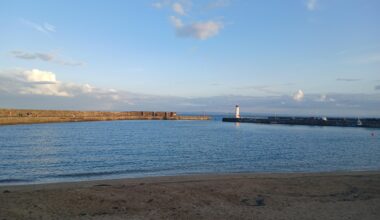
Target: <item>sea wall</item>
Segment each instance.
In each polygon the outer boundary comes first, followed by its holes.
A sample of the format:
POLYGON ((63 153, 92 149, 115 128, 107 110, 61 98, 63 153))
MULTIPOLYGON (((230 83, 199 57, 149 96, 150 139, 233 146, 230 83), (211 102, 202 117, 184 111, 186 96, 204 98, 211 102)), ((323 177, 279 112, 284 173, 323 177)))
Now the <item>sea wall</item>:
POLYGON ((68 122, 91 121, 121 120, 207 120, 210 118, 206 116, 180 116, 175 112, 160 112, 142 111, 120 112, 113 112, 91 111, 74 111, 52 110, 39 110, 17 109, 0 109, 0 125, 25 124, 39 123, 60 122, 68 122))
POLYGON ((236 122, 247 123, 270 124, 276 124, 297 125, 320 126, 329 126, 350 127, 357 127, 376 128, 380 128, 380 118, 339 118, 333 117, 329 118, 325 117, 321 118, 322 117, 253 117, 251 118, 223 118, 223 122, 236 122))

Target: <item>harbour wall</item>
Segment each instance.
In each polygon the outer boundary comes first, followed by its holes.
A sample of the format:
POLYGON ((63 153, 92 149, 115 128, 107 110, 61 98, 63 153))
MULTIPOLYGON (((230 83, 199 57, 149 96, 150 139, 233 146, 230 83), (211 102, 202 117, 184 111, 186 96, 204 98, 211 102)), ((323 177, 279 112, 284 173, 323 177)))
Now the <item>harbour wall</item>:
POLYGON ((333 117, 335 118, 317 117, 253 117, 251 118, 223 118, 223 122, 237 122, 248 123, 271 124, 276 124, 297 125, 320 126, 330 126, 351 127, 357 127, 376 128, 380 128, 380 118, 339 118, 333 117))
POLYGON ((0 109, 0 125, 27 124, 39 123, 62 122, 96 121, 119 120, 207 120, 211 119, 207 116, 181 116, 174 112, 163 112, 141 111, 110 112, 96 111, 74 111, 52 110, 39 110, 17 109, 0 109))

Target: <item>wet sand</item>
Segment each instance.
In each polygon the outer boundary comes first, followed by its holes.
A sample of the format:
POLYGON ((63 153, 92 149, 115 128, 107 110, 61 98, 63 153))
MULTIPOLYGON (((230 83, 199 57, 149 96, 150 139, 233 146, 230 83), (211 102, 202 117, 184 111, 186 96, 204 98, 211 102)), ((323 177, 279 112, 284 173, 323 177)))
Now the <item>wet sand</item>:
POLYGON ((380 219, 380 172, 342 172, 340 173, 288 174, 236 174, 214 175, 193 175, 185 176, 111 180, 17 186, 0 186, 0 220, 21 219, 380 219))

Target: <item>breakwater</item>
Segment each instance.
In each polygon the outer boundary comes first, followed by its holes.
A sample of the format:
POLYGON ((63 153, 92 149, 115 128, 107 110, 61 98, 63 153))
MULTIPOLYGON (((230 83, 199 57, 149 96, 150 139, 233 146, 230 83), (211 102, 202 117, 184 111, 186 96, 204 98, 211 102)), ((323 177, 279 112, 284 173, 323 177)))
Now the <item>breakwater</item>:
POLYGON ((237 122, 248 123, 271 124, 276 124, 297 125, 320 126, 331 126, 352 127, 359 127, 376 128, 380 128, 380 118, 343 118, 333 117, 329 118, 325 117, 252 117, 250 118, 223 118, 223 122, 237 122))
POLYGON ((207 120, 211 119, 207 116, 181 116, 174 112, 162 112, 140 111, 111 112, 97 111, 74 111, 52 110, 39 110, 17 109, 0 109, 0 125, 27 124, 39 123, 62 122, 70 122, 93 121, 122 120, 207 120))

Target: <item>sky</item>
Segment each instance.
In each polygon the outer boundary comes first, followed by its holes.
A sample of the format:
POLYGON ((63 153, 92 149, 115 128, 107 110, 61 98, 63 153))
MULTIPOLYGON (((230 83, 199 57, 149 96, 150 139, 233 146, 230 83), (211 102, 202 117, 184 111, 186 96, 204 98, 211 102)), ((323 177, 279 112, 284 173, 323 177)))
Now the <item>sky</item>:
POLYGON ((53 1, 41 0, 0 0, 0 108, 64 109, 129 111, 134 110, 196 112, 232 112, 236 103, 241 105, 241 112, 263 114, 358 116, 380 116, 380 12, 380 0, 265 0, 141 0, 127 1, 57 0, 53 1))

